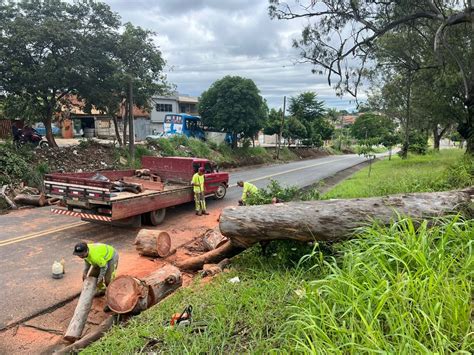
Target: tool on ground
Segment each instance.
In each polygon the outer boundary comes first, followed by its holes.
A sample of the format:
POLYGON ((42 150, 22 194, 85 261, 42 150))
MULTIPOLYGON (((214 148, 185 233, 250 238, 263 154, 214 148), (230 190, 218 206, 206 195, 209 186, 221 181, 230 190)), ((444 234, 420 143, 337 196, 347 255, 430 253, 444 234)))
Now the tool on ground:
POLYGON ((185 326, 190 325, 192 318, 192 309, 193 309, 191 305, 188 305, 183 311, 182 313, 174 313, 170 321, 170 325, 171 327, 178 326, 185 326))

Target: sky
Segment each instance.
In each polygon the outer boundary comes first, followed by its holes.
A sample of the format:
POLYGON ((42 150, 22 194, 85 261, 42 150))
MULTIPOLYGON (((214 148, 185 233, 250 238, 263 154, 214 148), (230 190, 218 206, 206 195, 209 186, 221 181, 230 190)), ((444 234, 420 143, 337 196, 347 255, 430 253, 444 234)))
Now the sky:
POLYGON ((155 40, 167 63, 166 72, 168 81, 176 85, 179 93, 198 97, 215 81, 227 75, 236 75, 252 79, 271 108, 282 108, 284 96, 291 97, 305 91, 313 91, 317 93, 320 100, 324 100, 328 108, 352 110, 356 107, 355 101, 349 96, 341 98, 337 97, 334 90, 328 86, 326 74, 311 74, 312 65, 300 62, 298 51, 292 47, 292 40, 299 37, 306 20, 273 20, 268 16, 268 0, 103 0, 116 12, 121 16, 122 20, 155 32, 156 36, 155 40))

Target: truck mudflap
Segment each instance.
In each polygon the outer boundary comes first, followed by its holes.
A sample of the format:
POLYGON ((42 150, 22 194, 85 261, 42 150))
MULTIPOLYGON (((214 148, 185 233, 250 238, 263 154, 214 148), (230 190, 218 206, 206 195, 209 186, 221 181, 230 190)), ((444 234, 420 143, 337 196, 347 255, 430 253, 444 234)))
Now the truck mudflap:
POLYGON ((65 215, 74 217, 78 217, 83 219, 99 221, 106 222, 112 222, 112 218, 110 216, 106 216, 87 213, 82 212, 70 211, 66 209, 56 208, 52 208, 51 211, 52 213, 61 215, 65 215))

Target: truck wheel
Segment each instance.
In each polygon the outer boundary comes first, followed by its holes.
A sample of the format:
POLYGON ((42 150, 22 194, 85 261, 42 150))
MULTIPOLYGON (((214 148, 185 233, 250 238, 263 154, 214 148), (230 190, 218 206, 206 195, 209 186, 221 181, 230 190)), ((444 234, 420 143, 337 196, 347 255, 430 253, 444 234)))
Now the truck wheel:
POLYGON ((220 184, 217 189, 215 193, 215 198, 218 200, 223 199, 225 197, 226 193, 226 186, 224 184, 220 184))
POLYGON ((164 220, 166 213, 166 208, 162 208, 154 211, 149 212, 148 217, 150 224, 154 226, 161 224, 164 220))

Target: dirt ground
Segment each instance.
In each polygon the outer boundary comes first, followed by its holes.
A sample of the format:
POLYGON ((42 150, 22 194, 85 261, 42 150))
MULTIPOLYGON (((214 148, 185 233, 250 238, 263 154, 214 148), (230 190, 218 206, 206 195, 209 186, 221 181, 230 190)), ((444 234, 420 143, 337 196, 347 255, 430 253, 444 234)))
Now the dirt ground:
MULTIPOLYGON (((61 339, 66 330, 77 303, 76 299, 64 305, 7 330, 0 332, 0 354, 17 354, 48 353, 69 344, 61 339)), ((220 210, 210 211, 210 215, 193 218, 185 216, 176 220, 166 231, 172 236, 172 243, 171 248, 176 248, 176 253, 164 259, 160 258, 155 259, 140 256, 135 251, 121 251, 117 275, 130 275, 138 278, 142 278, 167 263, 171 263, 185 259, 203 252, 199 247, 199 239, 207 230, 216 227, 220 210)), ((95 298, 83 335, 94 329, 108 316, 103 310, 105 303, 105 297, 95 298)), ((183 274, 183 286, 189 285, 192 280, 193 274, 183 274)))

